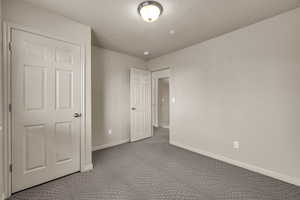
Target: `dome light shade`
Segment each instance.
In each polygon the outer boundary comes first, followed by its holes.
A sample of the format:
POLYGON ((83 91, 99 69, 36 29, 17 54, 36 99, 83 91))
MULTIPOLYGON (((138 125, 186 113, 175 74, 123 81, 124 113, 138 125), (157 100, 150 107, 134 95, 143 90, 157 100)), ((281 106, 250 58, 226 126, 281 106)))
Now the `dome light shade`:
POLYGON ((146 2, 142 2, 138 7, 138 13, 140 14, 144 21, 149 22, 153 22, 157 20, 159 18, 163 11, 163 8, 161 4, 155 1, 144 1, 146 2))

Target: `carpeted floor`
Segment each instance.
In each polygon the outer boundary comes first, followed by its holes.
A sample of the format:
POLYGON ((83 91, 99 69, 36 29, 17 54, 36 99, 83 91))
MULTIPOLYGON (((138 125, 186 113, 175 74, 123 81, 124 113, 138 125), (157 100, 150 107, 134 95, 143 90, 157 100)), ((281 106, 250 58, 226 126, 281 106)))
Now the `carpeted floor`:
POLYGON ((134 143, 122 145, 93 153, 94 170, 87 173, 77 173, 15 194, 11 199, 16 200, 68 200, 72 199, 77 200, 122 200, 300 200, 300 187, 295 186, 264 176, 203 156, 172 146, 168 144, 168 131, 165 129, 157 129, 153 138, 134 143))

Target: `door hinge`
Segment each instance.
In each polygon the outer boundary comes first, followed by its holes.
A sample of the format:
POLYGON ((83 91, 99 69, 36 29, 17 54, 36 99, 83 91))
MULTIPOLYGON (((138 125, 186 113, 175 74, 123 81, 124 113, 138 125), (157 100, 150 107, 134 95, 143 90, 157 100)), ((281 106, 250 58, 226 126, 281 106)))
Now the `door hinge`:
POLYGON ((9 42, 8 45, 9 51, 12 51, 12 42, 9 42))
POLYGON ((10 173, 12 173, 12 163, 11 165, 10 163, 9 168, 10 173))
POLYGON ((12 104, 9 104, 8 110, 10 111, 8 112, 12 112, 12 104))

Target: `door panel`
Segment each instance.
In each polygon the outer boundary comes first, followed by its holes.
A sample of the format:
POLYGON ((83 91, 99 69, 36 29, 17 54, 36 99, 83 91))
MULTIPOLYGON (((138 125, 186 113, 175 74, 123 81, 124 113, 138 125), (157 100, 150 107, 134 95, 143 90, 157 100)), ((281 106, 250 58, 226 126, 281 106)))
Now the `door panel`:
POLYGON ((29 126, 25 127, 25 152, 24 150, 25 156, 25 164, 26 168, 25 169, 25 173, 29 173, 33 171, 39 170, 46 167, 47 160, 46 159, 46 151, 47 151, 46 147, 46 143, 45 126, 43 125, 32 125, 34 126, 29 126))
POLYGON ((151 73, 148 71, 136 69, 131 69, 130 85, 131 87, 131 141, 135 141, 147 138, 152 136, 151 115, 151 73))
POLYGON ((72 123, 70 122, 63 122, 59 123, 56 123, 55 128, 55 140, 57 145, 56 158, 56 163, 58 163, 70 161, 72 160, 72 123))
POLYGON ((73 76, 72 71, 60 70, 56 70, 56 108, 59 109, 71 109, 72 107, 72 99, 73 101, 72 92, 73 76))
POLYGON ((26 66, 25 64, 24 69, 24 93, 23 91, 25 98, 25 109, 26 111, 37 110, 42 110, 45 108, 46 92, 45 88, 46 86, 46 79, 47 73, 45 68, 44 67, 34 66, 26 66))
POLYGON ((78 46, 22 31, 18 30, 12 30, 12 121, 12 162, 13 166, 12 179, 12 192, 16 192, 80 170, 80 118, 73 118, 74 113, 79 113, 81 109, 81 72, 80 49, 78 46))

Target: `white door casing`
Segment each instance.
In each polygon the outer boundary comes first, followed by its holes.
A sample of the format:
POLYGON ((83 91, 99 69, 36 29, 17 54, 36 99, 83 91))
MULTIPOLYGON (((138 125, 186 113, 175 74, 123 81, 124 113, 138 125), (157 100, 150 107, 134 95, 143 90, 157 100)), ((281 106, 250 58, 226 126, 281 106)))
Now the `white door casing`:
POLYGON ((131 69, 130 78, 130 88, 131 110, 131 121, 130 138, 131 142, 147 138, 152 136, 151 107, 151 72, 143 70, 137 69, 131 69))
POLYGON ((12 155, 12 192, 16 192, 80 170, 80 118, 75 118, 73 113, 80 113, 81 109, 81 58, 80 47, 75 45, 19 30, 12 30, 11 36, 12 44, 12 155))

